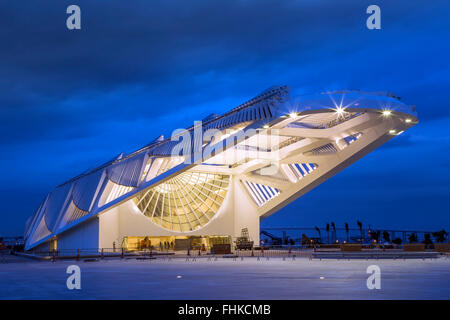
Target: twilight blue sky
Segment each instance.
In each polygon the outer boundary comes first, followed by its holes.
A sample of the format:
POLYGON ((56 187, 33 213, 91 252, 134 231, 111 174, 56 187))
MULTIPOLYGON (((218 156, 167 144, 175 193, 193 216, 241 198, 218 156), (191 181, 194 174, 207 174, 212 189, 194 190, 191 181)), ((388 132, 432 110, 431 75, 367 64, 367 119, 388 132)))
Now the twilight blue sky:
POLYGON ((130 152, 148 143, 161 133, 170 134, 174 128, 185 127, 213 112, 222 113, 275 84, 289 84, 293 94, 338 89, 355 89, 393 92, 405 102, 417 106, 420 123, 343 171, 303 197, 262 222, 262 226, 315 226, 334 221, 339 228, 347 221, 354 228, 356 219, 380 227, 427 229, 450 228, 449 206, 450 202, 450 110, 448 96, 450 92, 450 2, 442 0, 339 1, 333 0, 273 1, 263 0, 217 1, 179 0, 39 1, 0 1, 0 167, 2 171, 0 185, 0 235, 14 235, 23 233, 25 221, 34 211, 49 190, 58 184, 123 152, 130 152), (65 28, 66 8, 71 4, 80 5, 82 13, 82 30, 70 31, 65 28), (380 5, 382 13, 382 30, 367 30, 365 9, 371 4, 380 5))

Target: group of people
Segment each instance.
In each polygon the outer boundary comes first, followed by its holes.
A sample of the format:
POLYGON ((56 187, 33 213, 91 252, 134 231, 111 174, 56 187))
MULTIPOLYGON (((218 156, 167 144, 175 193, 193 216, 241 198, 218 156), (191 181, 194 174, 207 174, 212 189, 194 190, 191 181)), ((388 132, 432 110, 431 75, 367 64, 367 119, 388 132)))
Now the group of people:
MULTIPOLYGON (((138 248, 139 250, 148 249, 155 249, 155 246, 153 246, 151 241, 148 236, 138 242, 138 248)), ((173 250, 174 248, 174 243, 172 240, 171 242, 167 241, 160 241, 159 243, 159 247, 160 251, 167 250, 173 250)))

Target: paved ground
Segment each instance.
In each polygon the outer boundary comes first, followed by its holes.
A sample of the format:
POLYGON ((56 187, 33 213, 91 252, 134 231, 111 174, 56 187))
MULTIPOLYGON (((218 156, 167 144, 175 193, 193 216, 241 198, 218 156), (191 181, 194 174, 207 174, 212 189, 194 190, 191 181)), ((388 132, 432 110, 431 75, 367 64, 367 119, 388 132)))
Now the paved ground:
POLYGON ((141 261, 132 259, 118 259, 93 262, 59 261, 54 263, 47 261, 35 261, 17 257, 7 256, 6 263, 0 261, 0 299, 450 299, 450 259, 391 261, 337 261, 333 260, 311 261, 306 258, 288 259, 284 261, 280 258, 262 259, 258 261, 254 258, 236 259, 221 259, 209 261, 205 258, 187 262, 183 259, 141 261), (81 290, 68 290, 66 286, 66 268, 73 263, 81 267, 81 290), (367 267, 374 264, 381 268, 381 290, 368 290, 366 284, 368 276, 366 272, 367 267))

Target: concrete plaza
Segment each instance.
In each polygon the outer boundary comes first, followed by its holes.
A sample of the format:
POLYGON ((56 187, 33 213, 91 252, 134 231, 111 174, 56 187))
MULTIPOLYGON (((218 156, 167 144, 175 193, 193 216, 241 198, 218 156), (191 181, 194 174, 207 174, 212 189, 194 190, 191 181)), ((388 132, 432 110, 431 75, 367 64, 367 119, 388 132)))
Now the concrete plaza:
POLYGON ((5 260, 0 265, 0 299, 450 299, 450 259, 444 258, 428 260, 338 260, 310 260, 306 258, 287 259, 277 258, 265 259, 248 258, 240 259, 218 258, 217 261, 203 257, 188 261, 184 259, 155 259, 151 260, 121 259, 102 260, 94 262, 74 261, 35 261, 7 255, 5 260), (77 264, 81 269, 81 290, 67 290, 66 281, 69 276, 66 272, 67 266, 77 264), (368 265, 378 265, 381 269, 381 290, 367 290, 366 281, 369 276, 366 272, 368 265))

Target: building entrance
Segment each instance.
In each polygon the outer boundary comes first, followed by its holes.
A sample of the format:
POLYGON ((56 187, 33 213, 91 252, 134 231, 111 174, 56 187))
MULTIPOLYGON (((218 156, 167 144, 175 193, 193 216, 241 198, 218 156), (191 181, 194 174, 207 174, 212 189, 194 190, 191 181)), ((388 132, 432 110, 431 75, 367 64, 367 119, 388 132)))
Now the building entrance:
POLYGON ((216 235, 210 236, 128 236, 123 238, 122 244, 122 248, 128 251, 144 251, 148 250, 159 251, 170 251, 193 250, 209 251, 214 245, 225 244, 232 245, 232 240, 230 236, 216 235))

